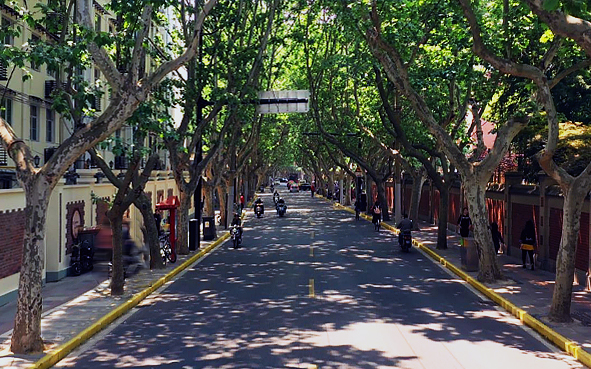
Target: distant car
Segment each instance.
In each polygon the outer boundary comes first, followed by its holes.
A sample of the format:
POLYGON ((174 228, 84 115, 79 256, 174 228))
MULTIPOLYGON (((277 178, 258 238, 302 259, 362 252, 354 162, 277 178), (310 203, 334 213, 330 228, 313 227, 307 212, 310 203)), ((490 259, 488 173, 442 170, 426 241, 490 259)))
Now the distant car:
POLYGON ((290 188, 290 192, 299 192, 299 185, 294 183, 295 184, 292 184, 290 188))
POLYGON ((280 183, 287 183, 288 182, 286 178, 281 178, 280 181, 280 183))
POLYGON ((312 186, 308 183, 303 183, 299 185, 299 189, 302 191, 309 191, 311 187, 312 186))

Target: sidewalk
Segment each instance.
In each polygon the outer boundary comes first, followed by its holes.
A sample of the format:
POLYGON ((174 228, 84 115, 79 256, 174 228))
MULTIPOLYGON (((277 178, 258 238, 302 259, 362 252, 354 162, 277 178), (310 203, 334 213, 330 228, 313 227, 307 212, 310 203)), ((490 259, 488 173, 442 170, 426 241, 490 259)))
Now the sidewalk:
MULTIPOLYGON (((584 348, 587 352, 591 353, 591 294, 582 287, 577 285, 573 286, 573 295, 571 311, 574 323, 553 323, 546 318, 551 304, 555 274, 538 269, 534 271, 522 268, 521 255, 509 256, 500 253, 497 260, 507 280, 485 285, 490 289, 524 310, 534 317, 541 321, 555 331, 584 348)), ((436 250, 437 238, 437 226, 423 222, 419 222, 420 231, 413 231, 413 238, 422 243, 450 262, 461 267, 460 250, 460 236, 454 233, 448 232, 448 250, 436 250)), ((476 272, 465 272, 474 278, 478 277, 476 272)), ((395 227, 393 220, 384 223, 395 227)))
MULTIPOLYGON (((78 277, 68 277, 59 282, 46 284, 42 290, 44 302, 42 320, 42 335, 46 347, 45 354, 71 339, 102 317, 127 301, 133 296, 151 285, 156 281, 169 273, 198 252, 199 250, 186 255, 179 255, 175 264, 168 263, 164 269, 158 270, 145 269, 126 280, 124 295, 115 297, 110 295, 109 281, 107 277, 108 270, 101 265, 92 272, 84 274, 78 277)), ((10 352, 10 337, 16 309, 16 301, 0 307, 0 368, 8 369, 17 368, 28 368, 46 354, 30 355, 15 355, 10 352)), ((217 229, 218 237, 211 241, 201 241, 201 251, 215 242, 225 234, 225 230, 217 229)))
MULTIPOLYGON (((528 312, 529 314, 542 321, 549 327, 585 348, 586 351, 591 352, 591 294, 578 285, 573 286, 573 295, 571 311, 575 322, 567 324, 550 322, 546 317, 551 305, 555 274, 550 272, 538 269, 534 271, 522 268, 521 255, 509 256, 500 253, 497 260, 507 280, 492 284, 485 284, 497 293, 528 312)), ((461 265, 459 246, 460 242, 459 235, 448 233, 448 250, 436 250, 437 234, 437 227, 426 223, 419 223, 421 230, 413 232, 413 238, 415 238, 457 266, 461 265)), ((477 272, 468 272, 472 277, 477 278, 477 272)), ((387 223, 392 225, 392 221, 387 223)))

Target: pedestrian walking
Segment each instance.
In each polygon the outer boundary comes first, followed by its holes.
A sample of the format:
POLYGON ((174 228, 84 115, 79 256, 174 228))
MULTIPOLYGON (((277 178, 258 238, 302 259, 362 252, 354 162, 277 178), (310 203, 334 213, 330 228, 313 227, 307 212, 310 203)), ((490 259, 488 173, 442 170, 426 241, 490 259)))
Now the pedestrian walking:
POLYGON ((243 193, 241 193, 240 198, 240 208, 241 214, 242 212, 245 207, 245 197, 243 193))
POLYGON ((356 199, 354 206, 355 208, 355 219, 358 220, 360 219, 360 213, 362 209, 361 203, 360 199, 356 199))
POLYGON ((531 270, 534 270, 534 252, 537 248, 535 227, 532 220, 528 220, 525 225, 521 233, 520 239, 522 254, 522 260, 523 268, 526 268, 526 256, 529 255, 530 262, 531 266, 531 270))
POLYGON ((496 253, 498 254, 500 249, 501 244, 504 244, 504 240, 499 230, 498 224, 497 223, 493 221, 490 225, 491 233, 492 238, 496 253))
POLYGON ((313 182, 310 187, 311 192, 311 196, 313 199, 315 192, 315 186, 313 182))
POLYGON ((382 215, 381 207, 379 201, 376 201, 373 206, 371 210, 372 216, 372 222, 377 230, 379 231, 380 224, 382 215))
POLYGON ((457 228, 462 238, 468 237, 472 228, 472 223, 468 213, 468 208, 464 206, 462 214, 458 219, 457 224, 457 228))

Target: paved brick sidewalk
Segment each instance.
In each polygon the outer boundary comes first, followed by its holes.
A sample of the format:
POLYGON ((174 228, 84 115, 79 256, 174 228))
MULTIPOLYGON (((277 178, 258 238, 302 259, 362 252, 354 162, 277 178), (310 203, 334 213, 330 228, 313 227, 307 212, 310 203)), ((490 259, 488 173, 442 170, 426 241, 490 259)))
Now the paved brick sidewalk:
MULTIPOLYGON (((103 316, 129 299, 135 294, 150 286, 152 283, 170 272, 196 253, 192 252, 188 255, 179 255, 175 264, 168 263, 163 270, 152 270, 146 269, 127 279, 123 296, 114 297, 110 296, 109 281, 104 279, 107 273, 104 269, 101 279, 101 271, 85 276, 68 278, 55 284, 48 284, 44 289, 44 299, 53 298, 52 302, 61 301, 61 305, 44 304, 44 311, 42 319, 42 335, 46 345, 46 352, 68 341, 103 316), (89 290, 80 291, 83 287, 91 285, 89 290), (52 294, 61 291, 57 296, 52 294), (56 287, 60 282, 61 286, 56 287)), ((11 330, 3 332, 0 336, 0 368, 28 368, 44 355, 14 355, 9 351, 11 330)), ((9 317, 11 323, 14 318, 14 307, 10 305, 0 308, 0 317, 4 318, 9 317)), ((202 250, 213 242, 202 241, 202 250)), ((223 235, 223 231, 218 231, 218 236, 223 235)), ((2 325, 6 330, 7 324, 2 325)))
MULTIPOLYGON (((533 271, 521 267, 521 255, 510 256, 499 254, 498 260, 507 280, 492 284, 487 284, 487 286, 544 323, 559 333, 583 347, 586 351, 591 352, 591 294, 580 286, 574 285, 572 307, 573 317, 576 321, 568 324, 552 323, 546 317, 551 303, 555 274, 537 269, 533 271)), ((457 266, 461 266, 460 251, 460 236, 448 231, 448 250, 436 250, 437 236, 437 227, 420 221, 420 231, 413 231, 413 237, 435 251, 440 255, 457 266)), ((468 272, 472 277, 476 278, 478 272, 468 272)), ((389 221, 388 224, 393 225, 394 221, 389 221)))

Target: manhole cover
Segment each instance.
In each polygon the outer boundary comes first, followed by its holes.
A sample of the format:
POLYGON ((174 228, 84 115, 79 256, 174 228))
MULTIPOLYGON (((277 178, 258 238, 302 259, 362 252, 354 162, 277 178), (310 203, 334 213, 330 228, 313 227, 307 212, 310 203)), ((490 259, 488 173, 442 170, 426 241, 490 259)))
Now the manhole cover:
POLYGON ((579 320, 583 326, 591 326, 591 312, 584 310, 576 310, 572 312, 571 311, 571 316, 575 319, 579 320))

